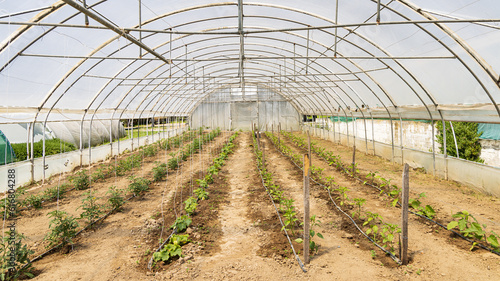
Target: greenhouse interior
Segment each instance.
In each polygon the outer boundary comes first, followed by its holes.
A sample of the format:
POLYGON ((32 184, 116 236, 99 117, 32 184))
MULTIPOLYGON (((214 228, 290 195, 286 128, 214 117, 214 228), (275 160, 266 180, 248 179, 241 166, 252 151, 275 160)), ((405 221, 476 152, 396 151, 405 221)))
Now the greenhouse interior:
POLYGON ((0 188, 3 220, 0 275, 2 280, 474 280, 500 280, 500 2, 492 0, 364 0, 256 1, 52 0, 23 1, 0 0, 0 188))

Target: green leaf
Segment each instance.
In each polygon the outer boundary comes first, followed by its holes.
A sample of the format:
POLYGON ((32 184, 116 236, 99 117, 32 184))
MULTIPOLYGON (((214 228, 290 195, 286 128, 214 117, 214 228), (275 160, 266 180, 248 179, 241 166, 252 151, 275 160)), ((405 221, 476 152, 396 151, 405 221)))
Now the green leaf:
MULTIPOLYGON (((321 233, 317 233, 317 236, 323 239, 324 239, 323 235, 321 233)), ((497 241, 497 243, 498 243, 498 242, 497 241)))
POLYGON ((298 239, 293 240, 298 243, 302 243, 303 241, 303 239, 301 238, 296 238, 298 239))
POLYGON ((491 244, 491 246, 495 248, 499 248, 500 246, 500 245, 496 236, 492 234, 488 237, 487 238, 487 242, 491 244))
POLYGON ((452 221, 447 225, 447 229, 450 230, 458 226, 458 222, 456 221, 452 221))

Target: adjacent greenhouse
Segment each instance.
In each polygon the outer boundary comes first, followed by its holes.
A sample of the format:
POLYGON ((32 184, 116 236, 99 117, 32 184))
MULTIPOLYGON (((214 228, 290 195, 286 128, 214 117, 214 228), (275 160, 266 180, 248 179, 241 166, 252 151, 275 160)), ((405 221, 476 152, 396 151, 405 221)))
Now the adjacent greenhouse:
POLYGON ((498 280, 500 250, 500 102, 500 3, 490 0, 433 1, 429 0, 242 1, 64 0, 15 1, 7 0, 0 3, 0 170, 4 241, 1 273, 6 279, 33 278, 44 280, 162 280, 166 279, 199 280, 267 279, 313 280, 394 279, 498 280))

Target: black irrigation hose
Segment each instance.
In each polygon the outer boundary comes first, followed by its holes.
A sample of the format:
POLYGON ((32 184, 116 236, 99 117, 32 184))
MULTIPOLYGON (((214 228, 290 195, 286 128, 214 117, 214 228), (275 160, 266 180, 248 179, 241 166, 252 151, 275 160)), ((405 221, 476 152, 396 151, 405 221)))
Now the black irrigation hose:
POLYGON ((286 235, 288 240, 296 259, 299 264, 304 273, 308 271, 305 269, 303 264, 298 255, 297 255, 290 238, 287 232, 278 210, 271 195, 268 190, 268 189, 265 184, 264 180, 262 176, 262 171, 257 164, 258 171, 259 169, 259 173, 262 183, 262 184, 266 190, 266 192, 269 196, 274 207, 276 211, 281 224, 284 231, 286 235))
MULTIPOLYGON (((473 244, 476 243, 476 246, 495 254, 500 256, 500 252, 498 252, 478 242, 468 238, 457 232, 453 230, 448 228, 442 224, 428 217, 414 212, 410 210, 409 211, 409 212, 415 215, 425 219, 451 232, 465 240, 473 244)), ((344 173, 349 175, 360 182, 361 182, 365 185, 368 185, 387 195, 386 191, 373 184, 364 181, 358 177, 350 175, 350 174, 347 170, 343 165, 341 165, 337 167, 340 167, 344 172, 344 173)), ((322 156, 318 155, 321 159, 330 165, 328 161, 322 156)), ((397 205, 401 206, 400 202, 398 200, 397 205)), ((317 154, 316 152, 314 151, 317 154)))
MULTIPOLYGON (((383 251, 389 256, 397 263, 402 266, 400 259, 395 256, 384 248, 378 244, 363 231, 352 218, 351 216, 350 216, 341 209, 335 202, 331 196, 330 191, 326 186, 318 182, 312 178, 311 179, 312 181, 321 186, 325 188, 328 192, 330 198, 333 203, 337 209, 349 218, 357 229, 359 230, 359 232, 369 239, 372 243, 383 251)), ((280 149, 277 149, 283 156, 289 158, 292 163, 298 168, 301 170, 303 169, 299 166, 297 164, 292 158, 287 155, 283 154, 280 149)), ((274 142, 271 141, 275 147, 274 142)))

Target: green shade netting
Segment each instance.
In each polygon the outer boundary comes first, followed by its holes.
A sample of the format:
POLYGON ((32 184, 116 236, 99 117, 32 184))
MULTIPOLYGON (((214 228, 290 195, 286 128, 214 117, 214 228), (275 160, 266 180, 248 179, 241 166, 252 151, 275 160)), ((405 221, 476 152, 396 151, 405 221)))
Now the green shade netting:
POLYGON ((478 132, 483 132, 483 133, 480 137, 480 139, 485 139, 500 140, 500 124, 493 124, 479 123, 478 126, 478 132))
POLYGON ((10 143, 7 138, 3 133, 4 132, 0 131, 0 165, 4 165, 4 164, 13 162, 15 158, 15 155, 10 144, 10 143))

